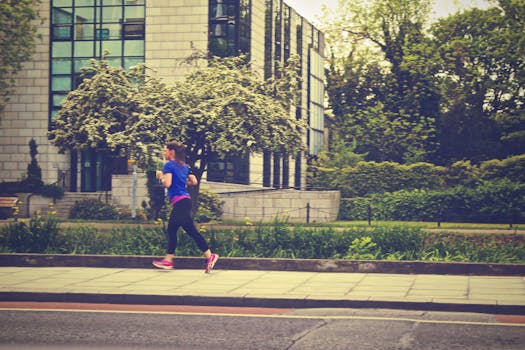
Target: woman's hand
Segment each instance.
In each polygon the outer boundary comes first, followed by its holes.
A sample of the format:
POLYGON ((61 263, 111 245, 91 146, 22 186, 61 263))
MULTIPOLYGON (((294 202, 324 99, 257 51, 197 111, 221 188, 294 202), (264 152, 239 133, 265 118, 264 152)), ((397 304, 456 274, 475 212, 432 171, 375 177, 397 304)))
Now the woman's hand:
POLYGON ((196 186, 198 183, 198 181, 195 175, 191 174, 187 176, 186 184, 189 186, 196 186))
POLYGON ((164 173, 160 170, 157 170, 156 173, 156 177, 157 179, 161 179, 163 174, 164 173))

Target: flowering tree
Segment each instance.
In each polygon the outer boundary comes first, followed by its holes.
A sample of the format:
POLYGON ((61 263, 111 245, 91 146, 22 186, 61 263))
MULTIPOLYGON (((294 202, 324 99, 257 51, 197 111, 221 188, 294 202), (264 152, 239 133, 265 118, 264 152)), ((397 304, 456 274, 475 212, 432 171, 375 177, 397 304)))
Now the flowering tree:
POLYGON ((292 62, 288 67, 282 69, 281 79, 263 81, 244 61, 243 56, 224 59, 213 59, 207 67, 196 70, 173 87, 173 99, 179 102, 176 114, 170 116, 162 128, 167 133, 166 139, 172 138, 187 145, 188 160, 199 178, 206 169, 209 153, 214 152, 220 156, 250 152, 270 151, 291 154, 302 149, 302 138, 306 127, 304 122, 291 115, 291 108, 294 103, 297 92, 297 76, 292 62))
MULTIPOLYGON (((50 139, 61 151, 95 148, 119 151, 136 160, 143 168, 158 155, 167 141, 176 140, 187 145, 187 160, 199 181, 207 168, 208 158, 212 152, 222 155, 266 151, 294 154, 303 148, 302 140, 306 127, 304 121, 296 119, 292 109, 296 101, 298 81, 295 58, 290 59, 289 64, 281 66, 278 78, 265 81, 251 68, 244 57, 212 58, 206 67, 196 69, 183 80, 171 85, 164 84, 160 79, 149 74, 144 67, 138 67, 127 72, 123 69, 111 67, 104 61, 94 61, 90 70, 93 75, 85 80, 76 90, 70 92, 62 104, 62 108, 56 117, 50 139)), ((194 193, 195 201, 198 194, 198 187, 194 193)))

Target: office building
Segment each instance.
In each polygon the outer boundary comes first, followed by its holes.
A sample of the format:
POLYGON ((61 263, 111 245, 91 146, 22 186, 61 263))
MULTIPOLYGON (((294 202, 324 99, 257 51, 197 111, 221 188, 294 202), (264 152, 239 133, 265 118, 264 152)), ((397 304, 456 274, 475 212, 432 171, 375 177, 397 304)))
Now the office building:
MULTIPOLYGON (((323 147, 323 55, 324 45, 323 34, 282 0, 43 0, 40 6, 40 13, 45 19, 38 29, 43 39, 38 42, 35 54, 16 77, 16 89, 0 118, 0 181, 17 181, 25 176, 30 159, 28 142, 33 138, 38 146, 38 163, 45 183, 60 182, 68 192, 95 192, 112 190, 112 177, 129 171, 126 159, 98 150, 59 154, 58 149, 49 142, 47 134, 65 96, 81 82, 81 68, 88 65, 91 58, 100 58, 105 50, 111 52, 107 59, 111 65, 128 68, 143 62, 167 82, 182 78, 192 67, 179 63, 196 52, 210 52, 218 56, 229 56, 243 53, 248 55, 255 69, 260 69, 262 75, 269 78, 274 74, 276 63, 284 61, 292 54, 299 54, 302 79, 300 101, 295 113, 297 118, 304 118, 310 126, 305 138, 310 154, 315 154, 323 147)), ((306 154, 286 155, 266 153, 212 160, 206 175, 209 182, 222 182, 273 188, 306 188, 306 154)))

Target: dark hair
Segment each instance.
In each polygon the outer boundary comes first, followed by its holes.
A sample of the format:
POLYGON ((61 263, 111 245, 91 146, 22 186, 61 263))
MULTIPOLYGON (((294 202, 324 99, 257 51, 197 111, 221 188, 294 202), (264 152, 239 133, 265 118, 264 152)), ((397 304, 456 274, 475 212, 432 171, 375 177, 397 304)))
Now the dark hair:
POLYGON ((176 151, 175 152, 175 160, 181 163, 185 163, 186 162, 186 158, 185 154, 186 146, 180 143, 173 141, 171 141, 166 144, 167 149, 176 151))

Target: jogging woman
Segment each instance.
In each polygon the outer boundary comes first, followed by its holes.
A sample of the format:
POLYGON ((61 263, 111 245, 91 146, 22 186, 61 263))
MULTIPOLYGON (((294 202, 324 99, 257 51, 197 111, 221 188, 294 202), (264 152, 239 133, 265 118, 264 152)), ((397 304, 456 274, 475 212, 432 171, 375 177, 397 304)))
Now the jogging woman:
POLYGON ((185 162, 185 146, 175 142, 168 142, 164 149, 164 158, 167 162, 164 165, 162 171, 158 170, 156 176, 161 182, 164 187, 168 189, 167 195, 172 207, 167 229, 168 233, 168 242, 167 253, 163 259, 153 261, 153 265, 158 268, 165 269, 173 269, 173 264, 174 252, 177 245, 177 231, 181 226, 196 243, 203 253, 207 261, 205 273, 209 273, 213 268, 220 255, 211 252, 207 243, 196 227, 191 216, 191 208, 192 206, 190 196, 187 190, 187 185, 195 187, 198 183, 196 176, 190 172, 190 168, 185 162))

